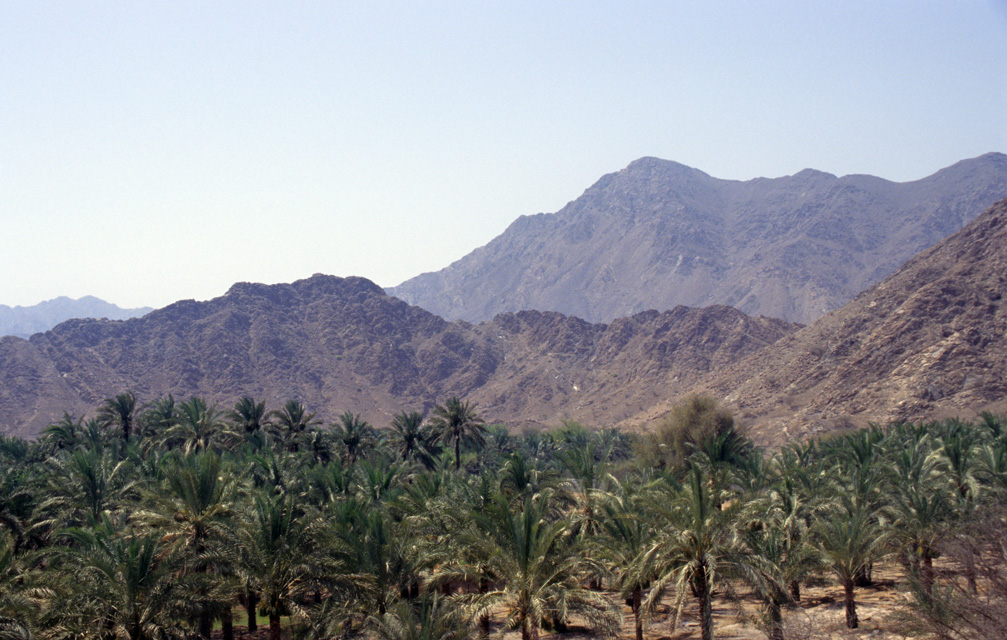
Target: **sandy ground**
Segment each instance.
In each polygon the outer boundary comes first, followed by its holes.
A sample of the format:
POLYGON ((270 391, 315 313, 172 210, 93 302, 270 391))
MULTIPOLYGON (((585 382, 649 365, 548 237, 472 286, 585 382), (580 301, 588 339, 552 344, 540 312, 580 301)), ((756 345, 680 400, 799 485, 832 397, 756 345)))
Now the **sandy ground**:
MULTIPOLYGON (((902 573, 897 566, 885 564, 874 569, 874 586, 855 590, 860 627, 855 630, 846 629, 842 587, 826 575, 822 584, 803 587, 801 604, 784 612, 786 640, 850 640, 864 638, 875 640, 902 640, 925 637, 907 632, 904 619, 898 613, 905 599, 897 585, 902 573)), ((728 599, 719 594, 714 603, 714 629, 716 638, 726 640, 765 640, 768 635, 760 628, 758 603, 739 588, 736 599, 728 599)), ((658 611, 645 625, 645 639, 650 640, 687 640, 700 638, 698 607, 692 598, 688 598, 677 628, 671 628, 672 603, 670 597, 660 605, 658 611)), ((598 637, 585 630, 578 630, 574 621, 573 628, 564 634, 541 632, 540 640, 587 640, 598 637)), ((619 639, 634 640, 634 627, 632 613, 628 607, 623 608, 624 619, 619 639)), ((266 640, 269 630, 261 627, 257 634, 244 634, 244 626, 235 625, 235 637, 240 640, 266 640)), ((504 632, 494 623, 491 637, 507 640, 520 640, 520 633, 516 631, 504 632)), ((288 630, 284 628, 284 638, 290 638, 288 630)))

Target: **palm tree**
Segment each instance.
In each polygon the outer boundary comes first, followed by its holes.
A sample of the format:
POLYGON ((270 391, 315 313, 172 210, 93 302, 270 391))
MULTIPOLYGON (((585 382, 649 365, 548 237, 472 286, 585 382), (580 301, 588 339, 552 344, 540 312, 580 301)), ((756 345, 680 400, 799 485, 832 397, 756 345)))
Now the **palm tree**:
POLYGON ((426 594, 417 604, 404 601, 398 603, 383 615, 374 617, 370 625, 378 638, 382 640, 463 640, 468 637, 468 629, 452 607, 435 592, 426 594))
POLYGON ((75 418, 65 411, 63 417, 58 421, 47 426, 43 431, 41 439, 51 454, 75 448, 81 444, 83 433, 83 417, 75 418))
POLYGON ((175 423, 163 434, 163 438, 170 447, 178 448, 185 453, 226 448, 234 439, 224 414, 214 406, 209 406, 202 397, 193 397, 178 405, 175 423))
MULTIPOLYGON (((940 425, 942 431, 941 438, 945 464, 956 490, 953 505, 956 519, 962 522, 969 522, 976 518, 976 511, 981 503, 981 486, 978 475, 980 471, 979 438, 977 433, 968 425, 952 418, 940 425)), ((975 564, 977 551, 974 544, 966 544, 971 550, 964 556, 966 578, 971 593, 978 593, 978 588, 975 564)), ((967 529, 961 539, 967 543, 967 529)))
POLYGON ((475 413, 474 408, 467 402, 463 402, 457 397, 450 397, 443 405, 435 406, 430 424, 436 443, 447 442, 454 448, 456 472, 460 467, 460 450, 463 442, 471 446, 484 446, 486 429, 483 420, 475 413))
POLYGON ((13 537, 13 550, 18 553, 26 546, 29 540, 28 531, 31 526, 31 520, 35 512, 39 495, 40 480, 32 473, 32 469, 26 465, 13 464, 5 459, 0 465, 0 528, 6 528, 13 537))
POLYGON ((172 393, 149 404, 143 411, 138 420, 142 436, 158 442, 163 436, 164 432, 174 424, 177 418, 176 407, 176 402, 172 393))
MULTIPOLYGON (((557 497, 562 491, 564 487, 564 480, 556 470, 547 467, 543 469, 535 460, 531 460, 519 452, 513 452, 498 473, 500 494, 509 497, 516 505, 527 499, 540 496, 546 499, 557 497)), ((558 501, 550 503, 559 508, 558 501)))
POLYGON ((265 444, 264 434, 270 427, 269 418, 270 414, 266 410, 264 401, 257 402, 249 396, 243 396, 236 403, 227 417, 233 424, 237 432, 243 434, 245 441, 255 449, 260 450, 265 444))
POLYGON ((477 578, 482 575, 499 582, 499 586, 478 594, 466 594, 459 599, 473 618, 487 616, 494 610, 503 610, 506 614, 505 627, 521 629, 522 640, 537 640, 543 622, 563 623, 569 615, 581 615, 601 633, 612 633, 618 624, 618 616, 612 602, 600 593, 584 588, 585 567, 580 548, 572 543, 569 521, 562 519, 550 521, 545 517, 550 507, 545 500, 525 500, 517 512, 512 511, 510 502, 499 496, 482 511, 473 514, 474 526, 463 535, 463 542, 480 559, 480 569, 461 567, 456 575, 477 578))
POLYGON ((711 480, 697 465, 690 469, 687 485, 678 490, 672 487, 656 493, 651 497, 651 515, 660 533, 640 559, 639 571, 644 575, 655 576, 654 585, 644 603, 644 609, 652 611, 668 588, 673 585, 676 595, 676 614, 673 619, 673 631, 679 617, 686 592, 690 587, 699 604, 702 640, 711 640, 714 636, 712 621, 712 596, 714 585, 721 574, 732 572, 742 575, 747 569, 748 563, 735 531, 735 523, 739 508, 739 501, 731 502, 729 494, 716 484, 708 485, 711 480))
POLYGON ((117 425, 121 431, 123 443, 128 443, 132 432, 137 402, 136 396, 131 392, 117 394, 114 398, 105 399, 97 414, 109 425, 117 425))
POLYGON ((279 438, 286 444, 289 451, 296 452, 299 447, 297 441, 300 435, 318 424, 313 413, 309 413, 304 405, 299 400, 289 399, 281 409, 271 412, 272 424, 273 428, 279 431, 279 438))
POLYGON ((940 459, 940 452, 932 446, 929 436, 924 432, 914 433, 897 444, 898 448, 889 455, 888 471, 890 483, 888 512, 892 515, 891 531, 898 545, 909 557, 925 597, 930 595, 933 583, 933 560, 939 555, 938 548, 953 515, 951 486, 940 459))
POLYGON ((639 496, 627 491, 620 486, 618 493, 606 494, 602 506, 604 533, 598 540, 601 556, 610 571, 614 573, 617 586, 634 615, 635 640, 644 640, 644 628, 643 596, 650 583, 650 576, 640 571, 636 560, 643 555, 653 540, 655 532, 642 513, 639 496))
POLYGON ((784 640, 783 608, 794 601, 792 592, 787 587, 803 579, 820 564, 817 551, 804 540, 791 538, 784 526, 746 528, 742 535, 746 549, 748 559, 741 577, 752 588, 762 604, 765 611, 770 640, 784 640))
POLYGON ((433 443, 434 437, 429 426, 423 426, 423 415, 415 411, 408 412, 402 411, 394 416, 391 425, 391 433, 389 437, 389 443, 398 457, 407 462, 417 462, 427 469, 433 469, 436 464, 435 459, 439 453, 433 443))
POLYGON ((350 465, 354 464, 359 458, 365 456, 375 445, 378 439, 376 432, 370 424, 358 415, 347 411, 340 416, 339 422, 333 425, 333 436, 342 446, 344 453, 344 462, 350 465))
POLYGON ((335 547, 326 543, 325 524, 315 511, 306 511, 293 494, 272 495, 256 492, 251 510, 246 514, 236 549, 240 555, 242 574, 255 591, 261 595, 260 608, 269 616, 270 640, 281 640, 281 616, 289 615, 306 619, 307 613, 302 603, 303 599, 324 589, 331 598, 337 598, 358 582, 346 572, 329 551, 335 547))
POLYGON ((234 542, 233 522, 237 507, 237 475, 223 464, 219 456, 212 451, 202 451, 170 459, 164 474, 164 484, 148 496, 152 507, 139 511, 134 518, 162 536, 161 541, 178 554, 181 563, 179 570, 181 575, 190 576, 196 587, 191 601, 201 636, 208 639, 213 618, 219 612, 223 614, 225 622, 229 622, 230 602, 213 593, 218 590, 223 576, 233 572, 226 557, 228 545, 234 542))
POLYGON ((335 531, 356 572, 367 578, 367 594, 362 602, 365 609, 383 616, 404 594, 408 594, 412 585, 419 583, 418 557, 413 541, 404 536, 404 527, 398 525, 385 510, 362 501, 355 501, 343 505, 343 509, 335 516, 336 524, 335 531))
POLYGON ((859 627, 855 599, 856 579, 882 554, 887 537, 874 512, 862 504, 858 504, 841 494, 839 500, 818 519, 816 530, 818 543, 825 555, 826 562, 839 579, 844 588, 846 623, 848 628, 853 629, 859 627))
POLYGON ((31 640, 31 629, 37 616, 41 612, 46 601, 52 594, 43 588, 31 587, 29 572, 23 557, 18 554, 14 539, 4 531, 0 536, 0 637, 4 640, 31 640))
POLYGON ((157 640, 183 637, 182 631, 172 621, 177 609, 180 588, 172 572, 172 558, 160 544, 157 533, 140 534, 114 526, 107 517, 103 517, 93 529, 81 528, 70 529, 67 534, 71 544, 59 550, 58 564, 63 570, 62 581, 54 591, 55 597, 49 615, 58 620, 67 637, 82 637, 131 640, 157 640))
POLYGON ((44 490, 44 498, 40 500, 37 512, 39 516, 34 525, 36 535, 41 535, 64 528, 85 525, 89 522, 99 522, 104 514, 114 513, 122 507, 121 502, 126 493, 132 489, 129 460, 116 461, 109 450, 92 449, 77 450, 67 455, 51 459, 47 462, 48 472, 44 490))

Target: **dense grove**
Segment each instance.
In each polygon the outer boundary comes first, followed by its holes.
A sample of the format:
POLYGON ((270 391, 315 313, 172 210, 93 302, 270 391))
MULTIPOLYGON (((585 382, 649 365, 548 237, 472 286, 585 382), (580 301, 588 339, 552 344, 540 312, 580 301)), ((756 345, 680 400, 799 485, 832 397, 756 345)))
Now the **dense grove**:
POLYGON ((847 627, 857 627, 857 593, 880 560, 899 565, 914 633, 951 638, 1007 637, 1000 613, 1007 602, 1005 499, 1007 488, 1007 420, 986 413, 974 422, 950 421, 875 427, 767 452, 753 446, 725 413, 707 398, 689 398, 655 432, 637 436, 568 423, 553 430, 512 435, 501 425, 486 426, 469 404, 452 397, 427 416, 405 411, 380 430, 348 412, 326 425, 295 400, 274 411, 247 397, 226 411, 195 397, 180 403, 169 397, 145 404, 127 393, 106 400, 89 420, 66 415, 34 441, 0 438, 0 638, 120 638, 139 639, 233 637, 235 622, 254 630, 263 615, 272 638, 473 638, 503 630, 519 630, 524 640, 579 624, 599 636, 617 633, 625 611, 642 640, 645 620, 662 603, 672 603, 671 636, 682 608, 698 611, 702 638, 713 638, 712 596, 757 598, 767 637, 783 639, 788 613, 809 581, 831 579, 844 586, 847 627))

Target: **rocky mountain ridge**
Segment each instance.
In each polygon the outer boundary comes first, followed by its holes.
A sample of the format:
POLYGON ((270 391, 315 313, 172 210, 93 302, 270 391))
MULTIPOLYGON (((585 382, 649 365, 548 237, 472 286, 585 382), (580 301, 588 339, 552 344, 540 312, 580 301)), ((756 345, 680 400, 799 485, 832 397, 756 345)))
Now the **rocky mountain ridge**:
POLYGON ((1007 155, 993 153, 957 163, 919 181, 896 183, 866 175, 837 176, 808 169, 788 177, 743 181, 722 180, 677 163, 653 158, 641 158, 619 172, 605 176, 557 213, 519 217, 504 233, 441 271, 423 274, 389 289, 390 293, 448 319, 486 320, 501 312, 534 309, 559 312, 602 323, 652 308, 727 304, 748 313, 807 323, 842 305, 895 270, 916 253, 951 235, 1007 193, 1007 155))
MULTIPOLYGON (((760 441, 779 443, 789 438, 893 420, 928 420, 956 416, 971 420, 980 410, 1007 411, 1007 219, 1007 200, 1002 200, 958 233, 907 262, 899 271, 857 297, 854 301, 761 351, 722 368, 694 389, 722 397, 751 425, 760 441)), ((658 416, 664 408, 659 404, 650 409, 651 416, 658 416)))
POLYGON ((244 394, 263 399, 273 408, 294 397, 330 420, 345 410, 358 412, 378 426, 387 425, 393 413, 405 409, 427 410, 453 394, 475 401, 486 419, 514 426, 557 423, 563 418, 581 419, 590 424, 616 423, 643 410, 667 394, 696 382, 703 373, 763 347, 797 327, 783 321, 749 317, 729 307, 647 312, 603 326, 553 313, 529 312, 503 315, 483 325, 447 321, 388 295, 368 279, 317 276, 286 285, 235 284, 224 296, 206 302, 182 301, 128 321, 72 320, 28 339, 0 338, 0 422, 3 431, 31 436, 67 411, 74 415, 91 414, 102 399, 130 389, 146 402, 171 393, 178 399, 198 394, 226 408, 244 394))

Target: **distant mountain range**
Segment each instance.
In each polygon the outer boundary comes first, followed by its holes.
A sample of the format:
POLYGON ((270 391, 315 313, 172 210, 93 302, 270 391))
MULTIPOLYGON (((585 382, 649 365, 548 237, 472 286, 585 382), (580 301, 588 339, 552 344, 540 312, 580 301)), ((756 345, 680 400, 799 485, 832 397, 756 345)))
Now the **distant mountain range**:
POLYGON ((16 306, 12 307, 0 304, 0 336, 11 335, 25 338, 36 333, 47 331, 61 322, 73 318, 105 318, 119 320, 141 316, 151 311, 151 307, 124 309, 95 297, 87 296, 75 300, 64 296, 30 306, 16 306))
POLYGON ((735 181, 718 179, 684 165, 654 158, 639 159, 621 171, 607 175, 557 213, 520 217, 500 236, 439 272, 422 274, 388 290, 393 295, 446 318, 479 322, 503 312, 531 309, 560 312, 600 323, 649 309, 725 304, 749 313, 808 323, 839 307, 898 268, 912 256, 955 232, 1007 193, 1007 155, 992 153, 953 165, 915 182, 897 183, 866 175, 835 176, 810 169, 784 178, 735 181))
POLYGON ((515 427, 554 424, 567 416, 594 424, 619 423, 713 370, 768 345, 798 327, 781 320, 751 318, 730 307, 649 312, 601 326, 554 313, 526 312, 503 315, 478 327, 465 322, 452 323, 390 296, 369 280, 319 275, 287 285, 236 284, 225 296, 205 302, 183 301, 127 321, 71 320, 30 339, 0 338, 0 424, 4 431, 30 436, 67 411, 74 415, 90 414, 103 399, 129 389, 147 402, 170 393, 181 399, 196 394, 227 407, 246 394, 265 400, 273 409, 289 398, 301 399, 312 410, 333 420, 345 410, 356 411, 379 426, 386 426, 395 412, 405 409, 426 411, 454 394, 475 401, 485 418, 515 427))
POLYGON ((30 339, 0 338, 0 424, 5 432, 32 435, 67 411, 74 415, 92 414, 102 399, 130 389, 147 401, 172 393, 179 398, 200 394, 226 408, 245 393, 274 406, 295 397, 331 421, 344 410, 358 412, 378 426, 386 426, 395 412, 405 409, 427 410, 453 394, 472 400, 486 419, 518 428, 578 419, 589 425, 631 427, 654 423, 685 393, 706 392, 725 399, 761 443, 775 443, 878 421, 932 419, 956 414, 969 419, 982 409, 1007 410, 1007 202, 1003 200, 950 238, 909 261, 902 270, 805 328, 779 320, 751 317, 727 306, 650 311, 601 325, 553 312, 505 313, 485 323, 450 322, 391 296, 366 279, 318 276, 286 285, 235 284, 225 296, 205 302, 183 301, 128 321, 71 320, 30 339))
MULTIPOLYGON (((953 200, 962 219, 973 217, 959 232, 916 255, 893 274, 807 326, 764 317, 752 317, 724 304, 645 311, 600 324, 552 311, 505 312, 479 324, 448 320, 390 295, 369 280, 318 275, 283 286, 237 283, 224 296, 205 302, 183 301, 130 320, 71 319, 28 339, 0 337, 0 431, 32 436, 67 411, 74 415, 92 414, 102 399, 130 389, 146 402, 171 393, 179 399, 198 394, 226 409, 243 394, 264 400, 272 408, 293 397, 331 421, 348 409, 381 427, 399 410, 427 410, 455 394, 473 402, 484 419, 514 427, 553 425, 568 417, 595 426, 640 427, 657 421, 684 393, 710 393, 725 400, 760 443, 770 444, 876 422, 974 416, 979 410, 1007 411, 1007 198, 975 217, 961 203, 986 198, 989 182, 939 206, 925 206, 896 234, 907 242, 952 219, 953 200)), ((1004 156, 991 155, 947 169, 926 180, 928 192, 943 180, 968 180, 1004 163, 1004 156)), ((808 242, 820 252, 832 245, 811 229, 852 228, 839 218, 867 219, 860 213, 832 208, 837 227, 820 222, 805 229, 794 251, 808 242)), ((875 256, 892 243, 859 230, 853 236, 875 256)), ((836 182, 835 177, 798 175, 774 184, 782 188, 787 180, 836 182)), ((879 184, 876 178, 837 179, 847 183, 879 184)), ((720 182, 683 167, 700 183, 720 182)), ((688 224, 713 232, 700 215, 688 224)), ((650 202, 645 195, 620 197, 642 203, 650 202)), ((835 199, 850 188, 833 185, 835 199)), ((779 235, 796 227, 780 222, 779 235)), ((804 217, 814 218, 820 209, 811 207, 804 217)))

